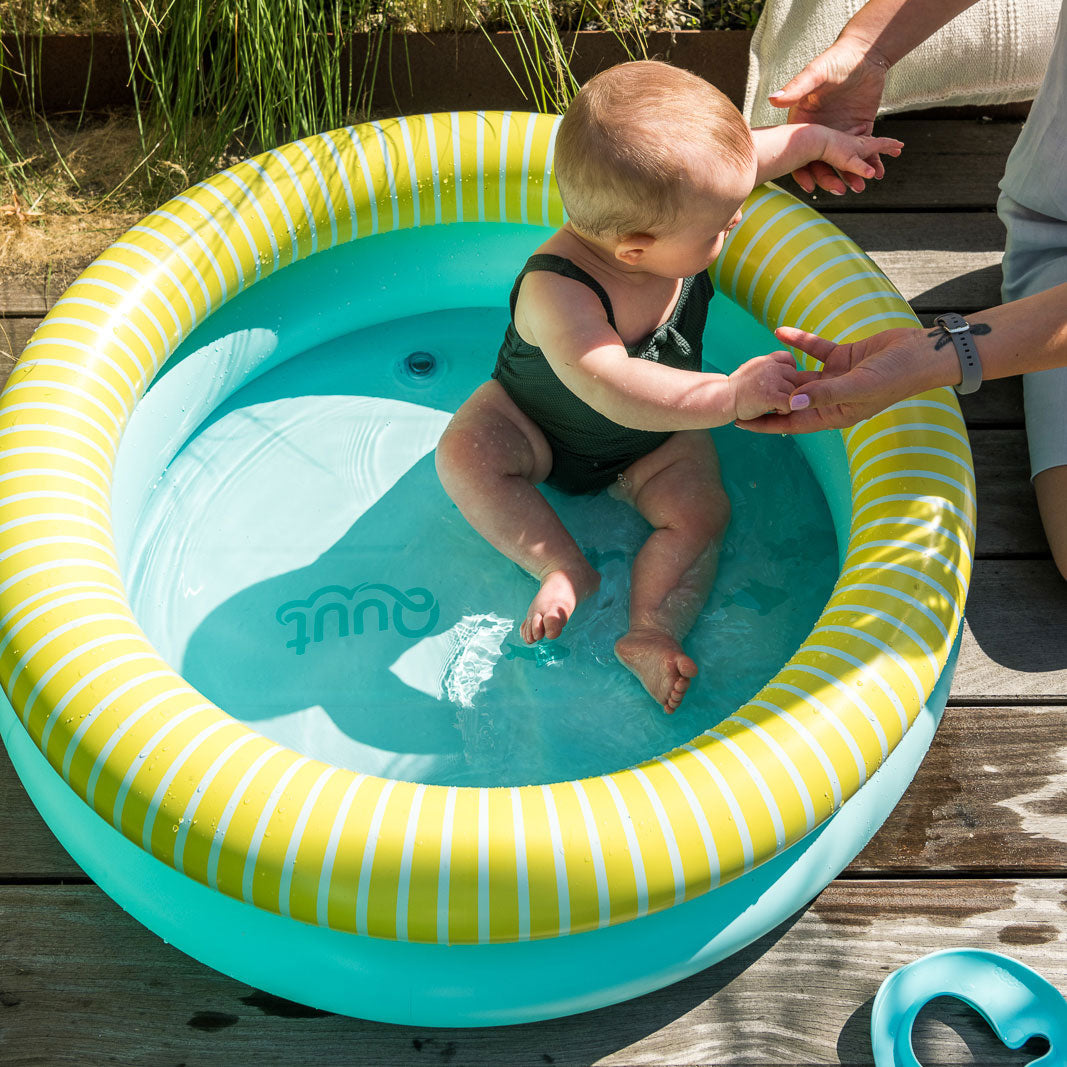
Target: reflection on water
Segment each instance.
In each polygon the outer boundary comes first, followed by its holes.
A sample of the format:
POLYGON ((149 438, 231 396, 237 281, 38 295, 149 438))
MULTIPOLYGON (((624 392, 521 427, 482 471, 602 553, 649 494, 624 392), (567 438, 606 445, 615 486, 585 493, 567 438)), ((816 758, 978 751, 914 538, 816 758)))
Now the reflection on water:
POLYGON ((734 510, 715 588, 686 645, 701 669, 680 713, 668 718, 613 656, 613 643, 626 627, 629 570, 649 528, 629 507, 606 496, 571 498, 545 491, 604 580, 598 594, 580 606, 559 641, 528 648, 517 631, 536 584, 476 535, 440 488, 431 453, 453 410, 488 373, 502 330, 502 312, 493 309, 438 313, 359 332, 291 360, 246 387, 206 421, 162 476, 139 522, 129 576, 131 599, 141 624, 165 657, 211 700, 271 738, 313 757, 372 773, 444 784, 523 784, 586 776, 629 765, 684 742, 735 710, 773 674, 812 628, 836 577, 836 544, 828 513, 811 474, 790 442, 725 428, 714 432, 734 510), (405 385, 395 364, 413 351, 431 351, 447 369, 428 382, 405 385))

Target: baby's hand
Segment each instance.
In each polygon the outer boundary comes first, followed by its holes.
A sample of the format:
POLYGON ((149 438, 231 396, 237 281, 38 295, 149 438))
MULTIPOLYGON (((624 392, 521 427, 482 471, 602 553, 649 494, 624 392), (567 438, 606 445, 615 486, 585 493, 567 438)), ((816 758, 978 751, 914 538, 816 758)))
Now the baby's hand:
POLYGON ((849 131, 836 130, 828 127, 819 127, 826 141, 819 158, 834 168, 854 192, 862 192, 865 187, 864 179, 880 178, 884 170, 879 157, 883 154, 899 156, 904 144, 896 139, 865 135, 861 132, 864 128, 859 126, 849 131))
POLYGON ((728 377, 733 395, 736 420, 744 421, 769 412, 788 414, 790 395, 801 382, 800 373, 791 354, 785 351, 778 351, 746 361, 728 377))

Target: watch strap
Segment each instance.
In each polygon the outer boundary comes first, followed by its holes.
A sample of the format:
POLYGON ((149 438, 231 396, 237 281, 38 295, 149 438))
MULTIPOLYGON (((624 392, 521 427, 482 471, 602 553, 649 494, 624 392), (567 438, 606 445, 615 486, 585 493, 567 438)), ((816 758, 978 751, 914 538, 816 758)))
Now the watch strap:
POLYGON ((972 332, 969 324, 961 315, 954 313, 947 313, 935 318, 935 324, 941 328, 953 342, 961 367, 962 381, 953 387, 959 396, 975 392, 981 385, 983 378, 982 366, 972 332))

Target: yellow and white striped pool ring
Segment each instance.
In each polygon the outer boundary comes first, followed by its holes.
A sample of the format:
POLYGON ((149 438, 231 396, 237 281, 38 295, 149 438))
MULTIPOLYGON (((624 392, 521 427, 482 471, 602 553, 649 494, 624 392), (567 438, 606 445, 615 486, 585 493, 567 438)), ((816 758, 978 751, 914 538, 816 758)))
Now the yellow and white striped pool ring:
MULTIPOLYGON (((853 522, 838 584, 811 635, 781 671, 744 707, 690 743, 631 769, 586 780, 523 788, 448 788, 382 779, 317 762, 269 741, 205 700, 159 657, 131 614, 116 562, 109 515, 112 467, 123 426, 153 376, 184 337, 229 298, 272 272, 333 245, 390 230, 466 219, 559 225, 564 217, 550 170, 556 118, 510 112, 428 115, 367 124, 305 139, 228 168, 153 211, 89 267, 45 318, 11 376, 0 411, 0 679, 27 732, 77 796, 158 860, 226 894, 301 921, 383 938, 442 943, 500 942, 550 937, 620 923, 697 896, 775 856, 828 818, 885 760, 933 689, 960 624, 973 553, 974 479, 964 425, 951 391, 941 390, 890 410, 845 434, 852 484, 853 522)), ((787 322, 841 340, 916 321, 906 304, 871 261, 829 222, 779 189, 765 185, 754 193, 715 270, 717 286, 769 325, 787 322)))

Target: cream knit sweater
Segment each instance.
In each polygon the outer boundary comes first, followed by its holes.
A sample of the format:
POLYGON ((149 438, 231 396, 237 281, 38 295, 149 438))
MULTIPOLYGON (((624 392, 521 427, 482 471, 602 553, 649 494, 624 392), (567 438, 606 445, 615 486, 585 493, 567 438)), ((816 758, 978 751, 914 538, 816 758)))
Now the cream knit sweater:
MULTIPOLYGON (((979 0, 890 69, 879 114, 939 105, 991 104, 1033 99, 1040 84, 1050 56, 1061 0, 979 0)), ((786 111, 772 107, 766 99, 834 41, 843 26, 863 4, 864 0, 768 0, 752 38, 744 114, 754 127, 785 122, 786 111)))

